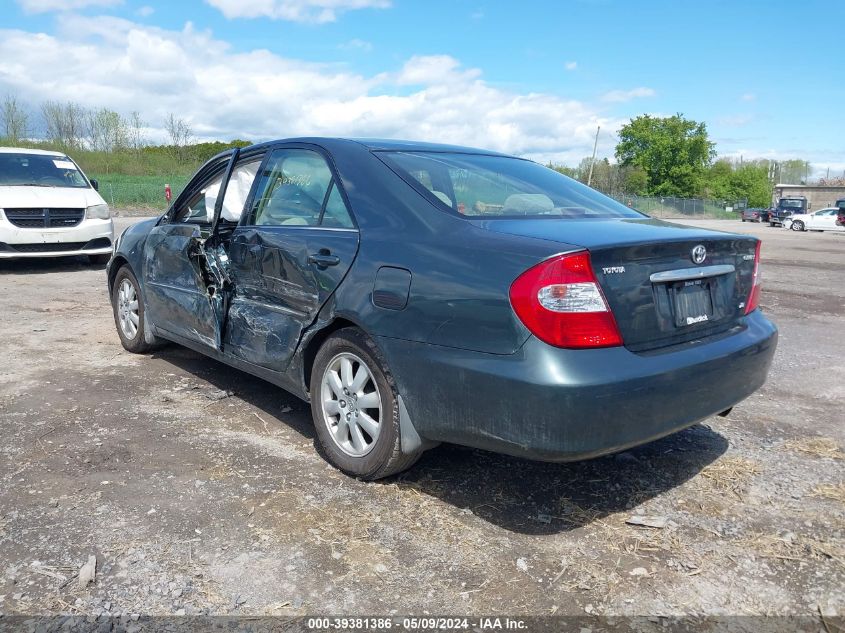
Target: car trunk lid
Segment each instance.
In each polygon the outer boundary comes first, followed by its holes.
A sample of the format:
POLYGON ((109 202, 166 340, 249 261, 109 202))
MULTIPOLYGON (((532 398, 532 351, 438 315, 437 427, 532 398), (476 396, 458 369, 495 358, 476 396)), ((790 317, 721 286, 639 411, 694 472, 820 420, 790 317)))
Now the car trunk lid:
POLYGON ((590 251, 594 271, 618 324, 625 346, 634 351, 644 351, 699 339, 739 326, 752 285, 756 238, 673 224, 651 219, 589 220, 532 220, 484 220, 484 229, 546 240, 583 247, 590 251))

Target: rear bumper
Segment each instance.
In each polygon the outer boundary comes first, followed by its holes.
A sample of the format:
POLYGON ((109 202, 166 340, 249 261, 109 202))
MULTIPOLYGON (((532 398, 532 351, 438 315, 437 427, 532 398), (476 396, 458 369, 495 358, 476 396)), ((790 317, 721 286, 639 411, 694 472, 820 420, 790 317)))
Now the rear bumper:
POLYGON ((76 227, 45 229, 21 228, 14 226, 0 214, 0 259, 56 257, 61 256, 106 254, 112 253, 114 238, 113 220, 83 219, 76 227))
POLYGON ((635 354, 622 347, 594 350, 562 350, 549 346, 532 337, 516 354, 505 356, 478 353, 390 339, 379 339, 415 427, 421 437, 546 461, 573 461, 615 452, 671 434, 729 408, 754 393, 765 381, 777 343, 777 328, 758 311, 746 317, 743 328, 707 342, 646 354, 635 354))

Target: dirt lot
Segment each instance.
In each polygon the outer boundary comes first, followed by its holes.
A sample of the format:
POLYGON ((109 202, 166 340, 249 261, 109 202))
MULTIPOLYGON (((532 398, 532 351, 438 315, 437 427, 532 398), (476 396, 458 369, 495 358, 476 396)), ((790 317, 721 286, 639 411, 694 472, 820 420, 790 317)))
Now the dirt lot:
POLYGON ((407 474, 376 484, 359 483, 333 470, 317 455, 307 406, 273 386, 174 345, 149 357, 129 355, 119 345, 105 289, 105 273, 80 259, 0 263, 0 438, 0 613, 169 614, 423 614, 843 614, 845 610, 845 434, 842 409, 845 392, 845 282, 845 235, 805 234, 736 222, 701 223, 764 237, 764 309, 781 329, 779 348, 768 384, 731 414, 622 455, 567 465, 549 465, 446 445, 430 452, 407 474), (82 589, 74 577, 91 554, 97 558, 96 582, 82 589), (632 518, 664 527, 629 525, 632 518))

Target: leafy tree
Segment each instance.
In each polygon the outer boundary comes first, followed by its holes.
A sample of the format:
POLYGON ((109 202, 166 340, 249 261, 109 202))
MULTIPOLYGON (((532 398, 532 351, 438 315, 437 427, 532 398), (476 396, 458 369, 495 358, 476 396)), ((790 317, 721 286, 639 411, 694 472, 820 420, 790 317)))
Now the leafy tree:
POLYGON ((807 161, 796 159, 778 162, 776 166, 776 178, 778 183, 787 184, 806 184, 811 172, 811 164, 807 161))
POLYGON ((646 193, 653 195, 691 197, 700 193, 705 172, 715 156, 715 144, 709 140, 705 124, 683 118, 680 113, 671 117, 655 117, 644 115, 635 118, 621 128, 615 154, 620 164, 626 167, 639 167, 644 171, 647 179, 646 193))
POLYGON ((648 176, 644 169, 640 167, 631 167, 626 170, 624 178, 624 189, 625 193, 632 194, 640 196, 645 195, 648 189, 648 176))
POLYGON ((556 165, 550 162, 547 166, 555 171, 556 171, 571 178, 578 178, 577 169, 563 165, 556 165))
POLYGON ((763 164, 747 163, 740 165, 732 164, 727 158, 714 163, 707 173, 704 192, 707 197, 719 200, 734 201, 746 199, 750 207, 768 207, 771 202, 772 188, 769 178, 769 167, 763 164))

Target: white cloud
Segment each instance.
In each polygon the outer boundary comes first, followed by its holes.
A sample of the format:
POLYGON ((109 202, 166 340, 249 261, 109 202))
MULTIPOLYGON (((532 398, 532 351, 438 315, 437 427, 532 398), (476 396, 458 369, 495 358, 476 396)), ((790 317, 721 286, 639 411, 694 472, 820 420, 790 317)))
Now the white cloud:
POLYGON ((90 7, 109 7, 122 4, 124 0, 16 0, 25 13, 41 13, 53 11, 66 11, 77 10, 90 7))
POLYGON ((752 93, 745 93, 740 97, 741 101, 748 102, 750 102, 756 100, 756 94, 752 93))
POLYGON ((137 16, 144 17, 148 17, 152 15, 155 11, 154 7, 147 5, 141 7, 135 12, 137 16))
POLYGON ((613 103, 617 103, 626 102, 638 98, 651 97, 656 95, 655 90, 647 87, 638 87, 630 90, 613 90, 606 93, 601 97, 602 101, 613 103))
POLYGON ((565 69, 569 71, 573 71, 577 69, 577 65, 578 66, 576 61, 569 61, 565 63, 565 69))
POLYGON ((204 0, 209 4, 218 9, 229 19, 238 18, 270 18, 298 22, 318 23, 335 22, 338 14, 346 11, 373 8, 382 9, 391 7, 391 0, 204 0))
POLYGON ((57 35, 0 29, 0 94, 9 92, 36 106, 47 99, 78 102, 87 107, 108 107, 124 114, 137 110, 150 127, 152 140, 164 141, 163 121, 170 111, 189 121, 198 139, 245 138, 255 140, 305 135, 401 138, 456 143, 574 164, 590 153, 597 124, 603 128, 600 155, 613 154, 613 135, 624 120, 607 117, 583 102, 541 93, 519 93, 488 84, 479 69, 464 68, 456 58, 445 56, 414 56, 397 69, 369 75, 349 71, 344 65, 315 64, 283 57, 262 49, 239 53, 209 32, 197 30, 189 23, 181 30, 165 30, 113 17, 84 18, 68 14, 59 18, 57 35))

